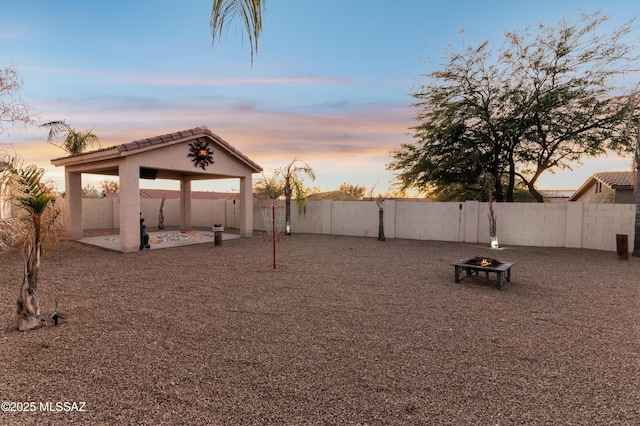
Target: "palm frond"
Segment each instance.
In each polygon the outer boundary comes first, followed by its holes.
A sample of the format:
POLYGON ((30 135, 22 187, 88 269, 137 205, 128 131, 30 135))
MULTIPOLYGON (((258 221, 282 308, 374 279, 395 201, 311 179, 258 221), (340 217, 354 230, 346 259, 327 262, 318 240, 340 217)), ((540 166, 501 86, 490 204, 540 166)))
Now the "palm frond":
POLYGON ((26 239, 28 228, 24 226, 24 222, 18 218, 9 218, 0 220, 0 252, 3 251, 20 247, 22 242, 26 239))
POLYGON ((90 131, 83 132, 74 130, 70 130, 63 144, 63 149, 72 154, 84 152, 88 148, 99 142, 99 138, 94 134, 90 131))
POLYGON ((42 124, 40 127, 49 127, 48 142, 62 149, 71 154, 76 154, 84 152, 87 148, 91 147, 95 144, 99 144, 99 138, 91 131, 86 131, 84 132, 73 129, 67 122, 63 120, 61 121, 53 121, 42 124), (63 139, 61 143, 56 143, 59 139, 63 139))
POLYGON ((54 199, 53 184, 47 181, 42 181, 45 170, 34 165, 30 165, 21 168, 16 171, 17 178, 15 181, 16 194, 14 198, 16 205, 25 210, 28 215, 42 215, 45 211, 50 202, 54 199))
POLYGON ((228 22, 239 16, 245 28, 246 33, 249 39, 251 55, 251 63, 253 64, 254 57, 258 51, 258 40, 262 32, 262 16, 265 2, 260 0, 214 0, 212 5, 211 22, 210 24, 211 28, 212 44, 215 44, 217 38, 222 36, 222 32, 228 22))
POLYGON ((50 142, 59 139, 62 135, 66 135, 71 129, 68 123, 64 120, 59 120, 55 121, 51 121, 40 125, 39 127, 49 127, 48 142, 50 142))

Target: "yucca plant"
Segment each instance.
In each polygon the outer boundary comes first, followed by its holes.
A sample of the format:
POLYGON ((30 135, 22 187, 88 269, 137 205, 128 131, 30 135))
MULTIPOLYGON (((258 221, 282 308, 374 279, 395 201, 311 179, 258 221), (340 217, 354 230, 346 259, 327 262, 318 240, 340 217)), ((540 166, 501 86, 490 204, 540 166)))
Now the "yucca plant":
POLYGON ((7 161, 3 163, 0 184, 20 211, 19 218, 4 221, 2 228, 9 232, 13 237, 12 241, 2 240, 8 245, 17 246, 22 249, 24 260, 24 274, 17 305, 17 330, 25 331, 41 325, 39 298, 37 293, 41 258, 44 245, 57 241, 57 220, 60 214, 60 208, 55 206, 55 193, 53 184, 43 179, 45 170, 34 165, 24 166, 14 161, 7 161))

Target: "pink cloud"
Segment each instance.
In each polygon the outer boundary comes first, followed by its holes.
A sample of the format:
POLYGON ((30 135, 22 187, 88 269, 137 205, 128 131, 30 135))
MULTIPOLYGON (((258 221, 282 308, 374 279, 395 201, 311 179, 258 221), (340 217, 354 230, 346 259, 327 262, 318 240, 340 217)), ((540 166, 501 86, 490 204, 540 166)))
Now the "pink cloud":
MULTIPOLYGON (((342 182, 366 185, 382 181, 380 189, 393 177, 384 167, 390 161, 389 152, 411 139, 406 135, 412 123, 412 112, 407 106, 374 105, 360 106, 338 105, 311 107, 293 111, 267 109, 268 105, 246 101, 236 102, 224 100, 208 103, 201 101, 187 105, 136 99, 126 100, 108 99, 103 102, 62 102, 40 104, 46 111, 57 111, 55 116, 42 113, 48 119, 64 119, 77 129, 90 129, 100 137, 104 147, 204 125, 262 166, 267 174, 296 158, 306 161, 313 167, 318 176, 317 186, 324 190, 335 189, 342 182)), ((63 156, 64 152, 46 143, 46 129, 34 128, 14 139, 16 149, 26 160, 47 168, 52 176, 60 177, 62 172, 51 165, 50 159, 63 156)))
POLYGON ((55 74, 75 78, 79 76, 100 82, 100 84, 111 83, 144 86, 223 86, 256 85, 267 85, 314 84, 329 84, 350 85, 355 83, 348 79, 323 76, 293 76, 262 78, 238 77, 217 78, 189 77, 157 74, 153 75, 125 71, 81 68, 35 67, 27 67, 23 69, 49 75, 55 74))

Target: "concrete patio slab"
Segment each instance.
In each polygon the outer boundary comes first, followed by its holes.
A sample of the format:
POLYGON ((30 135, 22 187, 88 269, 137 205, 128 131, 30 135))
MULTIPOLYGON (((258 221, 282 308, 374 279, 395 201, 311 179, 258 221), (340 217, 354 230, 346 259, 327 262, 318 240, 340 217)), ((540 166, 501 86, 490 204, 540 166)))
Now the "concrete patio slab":
MULTIPOLYGON (((164 231, 148 232, 149 236, 150 250, 154 250, 195 244, 214 243, 214 232, 208 231, 195 230, 186 232, 176 231, 164 231)), ((77 241, 78 242, 116 251, 121 251, 119 235, 102 235, 100 236, 85 237, 77 241)), ((222 232, 222 241, 240 238, 240 235, 222 232)))

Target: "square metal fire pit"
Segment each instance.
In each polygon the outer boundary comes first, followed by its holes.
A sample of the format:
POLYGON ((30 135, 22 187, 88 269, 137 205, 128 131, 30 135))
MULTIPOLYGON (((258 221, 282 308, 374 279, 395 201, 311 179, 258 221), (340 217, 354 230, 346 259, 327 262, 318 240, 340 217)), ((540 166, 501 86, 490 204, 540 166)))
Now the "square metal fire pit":
POLYGON ((508 262, 502 262, 495 259, 483 257, 469 257, 450 263, 454 266, 455 276, 455 283, 459 283, 461 279, 474 275, 478 276, 479 271, 485 272, 485 276, 488 281, 490 272, 496 273, 497 277, 496 286, 498 290, 502 290, 502 281, 503 275, 507 282, 511 282, 511 277, 510 270, 514 263, 508 262), (461 277, 461 272, 465 271, 465 275, 461 277))

